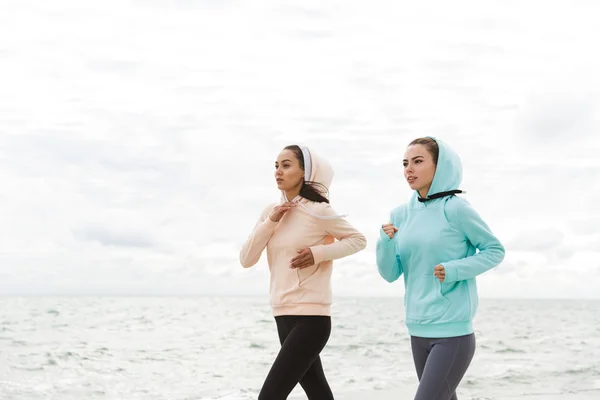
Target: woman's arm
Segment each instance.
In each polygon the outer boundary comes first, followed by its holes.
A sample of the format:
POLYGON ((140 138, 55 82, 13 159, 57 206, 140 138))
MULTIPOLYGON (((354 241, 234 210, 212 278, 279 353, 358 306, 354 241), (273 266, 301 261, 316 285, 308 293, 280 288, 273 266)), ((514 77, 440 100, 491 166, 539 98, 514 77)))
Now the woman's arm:
POLYGON ((274 209, 274 205, 269 205, 262 213, 253 230, 242 247, 239 256, 241 265, 245 268, 253 267, 259 260, 262 253, 278 224, 269 218, 270 213, 274 209))
MULTIPOLYGON (((344 219, 340 218, 330 219, 320 220, 327 234, 333 236, 337 241, 328 244, 318 245, 310 247, 312 253, 314 258, 314 264, 318 264, 324 261, 328 261, 342 258, 356 253, 362 250, 366 247, 367 243, 365 236, 344 219)), ((323 211, 323 215, 336 215, 335 211, 328 204, 323 211)))
POLYGON ((474 254, 464 258, 446 261, 441 263, 445 270, 445 277, 444 282, 449 283, 473 278, 500 264, 505 255, 505 250, 502 244, 475 210, 467 201, 461 198, 455 197, 446 203, 446 209, 448 221, 465 235, 473 251, 480 250, 474 254))
MULTIPOLYGON (((393 224, 390 230, 391 238, 384 230, 384 226, 383 224, 379 231, 380 234, 376 246, 376 258, 378 270, 383 279, 391 283, 398 279, 403 273, 403 269, 399 258, 396 252, 396 241, 394 236, 398 229, 393 224)), ((389 221, 393 221, 392 216, 389 221)), ((385 225, 389 227, 389 223, 385 225)))

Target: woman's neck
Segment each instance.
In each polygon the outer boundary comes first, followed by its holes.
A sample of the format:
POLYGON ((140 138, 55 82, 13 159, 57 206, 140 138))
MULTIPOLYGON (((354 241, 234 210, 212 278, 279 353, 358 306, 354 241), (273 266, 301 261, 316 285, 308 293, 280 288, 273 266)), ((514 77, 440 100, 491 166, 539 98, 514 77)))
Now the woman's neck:
POLYGON ((291 201, 299 195, 300 191, 300 187, 299 187, 288 190, 286 190, 285 193, 288 200, 289 201, 291 201))
POLYGON ((419 196, 422 198, 426 198, 428 194, 430 187, 428 187, 418 190, 419 196))

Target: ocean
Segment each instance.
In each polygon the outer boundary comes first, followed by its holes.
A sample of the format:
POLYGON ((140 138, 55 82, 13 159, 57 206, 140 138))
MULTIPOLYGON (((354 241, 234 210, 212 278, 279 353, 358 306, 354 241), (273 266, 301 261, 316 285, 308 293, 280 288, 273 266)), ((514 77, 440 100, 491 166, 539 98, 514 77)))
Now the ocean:
MULTIPOLYGON (((0 11, 0 195, 4 230, 0 230, 0 293, 148 289, 176 291, 244 290, 260 281, 266 287, 268 270, 251 276, 243 273, 236 256, 269 192, 278 197, 272 179, 272 164, 281 144, 306 143, 334 156, 336 210, 351 213, 350 221, 376 239, 378 225, 400 198, 401 156, 407 143, 420 135, 442 135, 458 145, 465 160, 465 188, 490 221, 513 254, 499 273, 483 293, 509 297, 512 291, 533 296, 544 293, 596 295, 598 276, 595 248, 597 227, 596 198, 588 186, 597 176, 597 67, 598 8, 590 1, 397 2, 172 0, 34 1, 3 2, 0 11), (546 188, 566 183, 548 197, 546 188)), ((255 400, 280 345, 267 297, 0 296, 0 400, 255 400)), ((478 345, 474 360, 458 391, 460 399, 600 399, 600 300, 516 300, 482 299, 475 325, 478 345)), ((417 386, 401 298, 334 297, 332 336, 321 357, 336 400, 411 400, 417 386)), ((373 255, 363 252, 351 258, 333 282, 353 294, 355 289, 381 294, 370 282, 396 290, 377 276, 373 255)), ((289 400, 306 398, 298 387, 289 400)))
MULTIPOLYGON (((75 400, 86 399, 145 399, 202 400, 215 399, 240 400, 255 399, 279 347, 274 320, 265 297, 39 297, 0 297, 0 399, 30 400, 39 399, 75 400)), ((476 320, 477 352, 458 392, 460 399, 599 399, 600 392, 600 300, 522 300, 482 299, 476 320)), ((412 363, 401 298, 345 298, 336 298, 333 310, 333 328, 329 343, 321 354, 325 370, 337 399, 412 399, 417 382, 412 363)), ((289 399, 304 399, 302 389, 297 387, 289 399)))

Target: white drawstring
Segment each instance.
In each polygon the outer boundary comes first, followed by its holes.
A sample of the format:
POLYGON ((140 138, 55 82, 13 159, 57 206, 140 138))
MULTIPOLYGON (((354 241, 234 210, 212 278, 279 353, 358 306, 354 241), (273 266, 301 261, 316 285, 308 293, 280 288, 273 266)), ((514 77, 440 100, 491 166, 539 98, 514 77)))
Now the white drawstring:
MULTIPOLYGON (((298 195, 291 201, 292 203, 296 203, 308 213, 312 216, 319 219, 338 219, 342 218, 347 217, 347 214, 338 215, 326 216, 320 215, 313 213, 310 209, 300 202, 302 198, 302 196, 298 195)), ((287 198, 287 197, 285 193, 283 193, 283 196, 286 201, 286 202, 291 202, 287 198)))

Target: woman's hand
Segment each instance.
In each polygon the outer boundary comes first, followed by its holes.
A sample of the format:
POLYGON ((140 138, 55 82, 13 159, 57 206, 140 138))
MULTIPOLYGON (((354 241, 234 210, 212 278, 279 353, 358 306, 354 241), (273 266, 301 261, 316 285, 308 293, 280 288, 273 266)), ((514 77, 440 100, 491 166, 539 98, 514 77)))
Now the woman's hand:
POLYGON ((291 208, 295 207, 297 203, 287 202, 279 205, 275 207, 269 216, 270 220, 274 222, 279 222, 285 213, 291 209, 291 208))
POLYGON ((444 282, 445 278, 445 269, 442 265, 438 265, 434 267, 434 276, 436 277, 441 281, 439 282, 444 282))
POLYGON ((298 255, 293 258, 290 262, 290 268, 295 269, 300 269, 308 267, 314 265, 314 259, 313 254, 310 248, 305 248, 297 251, 298 255))
POLYGON ((388 224, 383 224, 382 227, 383 231, 391 238, 392 240, 396 232, 398 232, 398 228, 394 227, 392 223, 386 223, 388 224))

